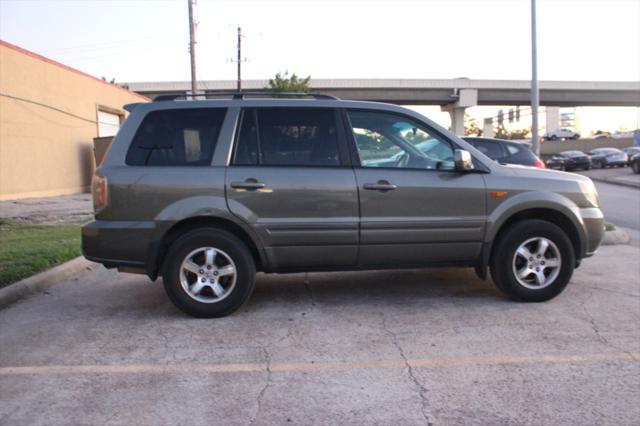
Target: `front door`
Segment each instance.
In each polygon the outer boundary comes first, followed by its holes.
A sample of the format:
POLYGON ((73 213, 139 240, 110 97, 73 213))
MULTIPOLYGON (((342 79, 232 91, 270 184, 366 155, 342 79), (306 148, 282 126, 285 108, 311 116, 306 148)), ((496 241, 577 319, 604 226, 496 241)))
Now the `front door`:
POLYGON ((352 110, 347 113, 360 163, 355 169, 357 183, 360 193, 361 230, 359 262, 360 266, 387 265, 418 265, 438 263, 472 263, 479 254, 483 237, 486 212, 484 179, 480 173, 461 173, 454 171, 454 148, 451 142, 426 126, 405 116, 374 111, 352 110))
POLYGON ((227 199, 230 210, 254 228, 261 239, 271 266, 274 270, 321 267, 350 267, 356 265, 358 244, 358 199, 354 171, 347 165, 343 126, 336 111, 331 109, 303 108, 256 108, 243 111, 231 164, 228 168, 226 178, 227 199))

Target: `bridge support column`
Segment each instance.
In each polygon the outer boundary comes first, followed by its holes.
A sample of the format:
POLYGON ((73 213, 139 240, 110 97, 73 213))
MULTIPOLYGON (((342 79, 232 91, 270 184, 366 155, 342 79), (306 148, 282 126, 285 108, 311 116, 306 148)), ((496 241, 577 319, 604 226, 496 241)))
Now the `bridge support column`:
POLYGON ((466 108, 477 105, 478 92, 477 89, 461 89, 456 93, 458 100, 454 103, 441 106, 441 110, 449 112, 451 119, 451 128, 452 132, 459 136, 464 136, 464 117, 466 108))

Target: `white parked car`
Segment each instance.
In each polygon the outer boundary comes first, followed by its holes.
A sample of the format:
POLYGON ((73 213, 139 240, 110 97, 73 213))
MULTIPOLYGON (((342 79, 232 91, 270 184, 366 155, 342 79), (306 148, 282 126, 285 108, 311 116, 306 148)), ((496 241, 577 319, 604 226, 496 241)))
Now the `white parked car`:
POLYGON ((566 128, 560 128, 553 131, 546 133, 544 137, 546 140, 569 139, 580 139, 580 134, 576 132, 566 128))
POLYGON ((616 139, 627 138, 632 138, 633 136, 633 131, 620 131, 620 130, 613 133, 612 137, 616 139))

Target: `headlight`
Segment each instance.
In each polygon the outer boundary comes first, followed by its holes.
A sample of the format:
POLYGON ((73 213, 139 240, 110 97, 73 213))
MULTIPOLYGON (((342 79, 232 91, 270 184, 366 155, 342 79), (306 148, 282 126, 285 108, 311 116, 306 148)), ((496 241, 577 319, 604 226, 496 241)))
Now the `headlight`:
POLYGON ((593 183, 590 179, 586 181, 579 181, 579 185, 582 193, 587 200, 591 205, 593 207, 599 207, 599 200, 597 191, 593 183))

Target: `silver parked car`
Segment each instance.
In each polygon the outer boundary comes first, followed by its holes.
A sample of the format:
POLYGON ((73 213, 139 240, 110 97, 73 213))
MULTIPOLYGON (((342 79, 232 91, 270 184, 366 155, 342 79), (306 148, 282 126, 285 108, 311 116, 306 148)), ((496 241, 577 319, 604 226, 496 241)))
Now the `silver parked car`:
POLYGON ((468 143, 414 111, 388 104, 344 101, 325 95, 292 95, 278 99, 240 94, 231 99, 191 101, 160 99, 150 103, 127 105, 130 113, 94 177, 95 220, 81 230, 84 257, 122 271, 145 273, 153 280, 162 275, 165 291, 178 308, 196 317, 226 316, 240 307, 253 292, 256 271, 271 273, 450 266, 473 267, 482 279, 489 269, 497 288, 515 300, 529 302, 547 301, 562 292, 581 260, 594 254, 603 236, 603 220, 595 187, 589 178, 564 172, 498 164, 468 143))

